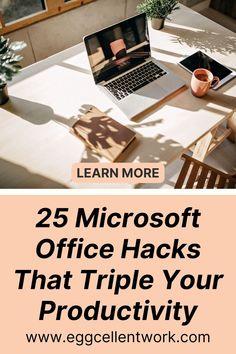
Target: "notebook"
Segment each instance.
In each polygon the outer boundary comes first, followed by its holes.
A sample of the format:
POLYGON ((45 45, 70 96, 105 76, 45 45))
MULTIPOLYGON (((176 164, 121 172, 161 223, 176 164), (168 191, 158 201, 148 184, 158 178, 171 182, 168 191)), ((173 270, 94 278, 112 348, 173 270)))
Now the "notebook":
POLYGON ((128 146, 132 142, 136 135, 136 133, 105 114, 95 107, 92 106, 83 116, 79 117, 77 122, 73 125, 72 129, 74 134, 78 137, 82 139, 86 144, 89 147, 100 155, 108 159, 109 161, 114 162, 119 156, 128 146))

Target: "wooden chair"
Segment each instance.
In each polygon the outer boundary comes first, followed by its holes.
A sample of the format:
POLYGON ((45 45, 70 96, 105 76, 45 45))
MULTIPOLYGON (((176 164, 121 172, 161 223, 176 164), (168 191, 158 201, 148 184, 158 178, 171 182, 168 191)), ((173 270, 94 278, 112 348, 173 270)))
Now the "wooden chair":
POLYGON ((0 7, 0 29, 2 29, 3 28, 5 24, 4 23, 3 15, 3 11, 0 7))
POLYGON ((175 186, 175 189, 183 189, 181 188, 190 189, 201 189, 205 188, 210 189, 219 188, 217 189, 232 188, 232 189, 236 188, 236 178, 219 170, 208 165, 185 154, 181 156, 185 161, 182 168, 175 186))

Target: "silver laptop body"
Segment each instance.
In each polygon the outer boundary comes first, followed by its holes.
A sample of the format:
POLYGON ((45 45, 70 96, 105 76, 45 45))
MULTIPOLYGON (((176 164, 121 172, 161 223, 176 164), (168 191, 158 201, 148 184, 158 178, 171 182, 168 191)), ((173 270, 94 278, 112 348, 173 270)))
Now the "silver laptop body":
POLYGON ((151 57, 151 52, 146 15, 140 14, 85 37, 84 40, 91 68, 95 83, 125 114, 130 119, 154 105, 185 85, 185 83, 161 63, 151 57))

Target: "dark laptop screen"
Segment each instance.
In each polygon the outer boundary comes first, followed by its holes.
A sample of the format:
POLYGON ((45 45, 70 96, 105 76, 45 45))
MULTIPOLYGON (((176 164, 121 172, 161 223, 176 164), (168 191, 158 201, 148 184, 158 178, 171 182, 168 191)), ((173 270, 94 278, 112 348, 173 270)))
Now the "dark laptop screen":
POLYGON ((122 73, 123 73, 140 64, 147 58, 150 56, 150 47, 147 23, 145 14, 141 14, 105 29, 86 37, 84 39, 91 67, 96 84, 102 81, 106 81, 122 73))

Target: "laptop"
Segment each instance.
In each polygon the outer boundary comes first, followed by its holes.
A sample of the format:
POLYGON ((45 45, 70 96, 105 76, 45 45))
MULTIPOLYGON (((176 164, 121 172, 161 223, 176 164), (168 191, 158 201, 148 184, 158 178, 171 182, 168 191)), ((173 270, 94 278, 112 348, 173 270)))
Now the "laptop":
POLYGON ((145 14, 140 14, 101 30, 85 37, 84 40, 92 73, 94 78, 95 83, 125 114, 130 119, 162 100, 185 85, 185 83, 161 63, 154 59, 151 55, 151 50, 148 29, 147 19, 145 14))

